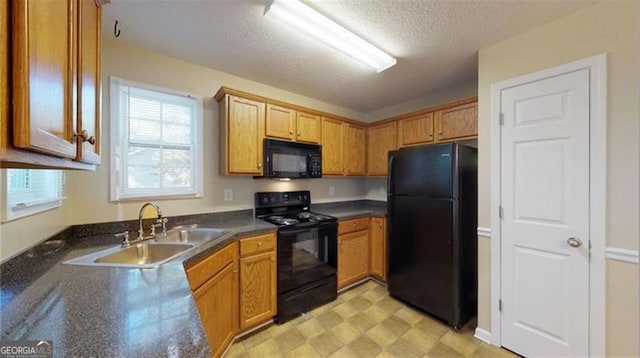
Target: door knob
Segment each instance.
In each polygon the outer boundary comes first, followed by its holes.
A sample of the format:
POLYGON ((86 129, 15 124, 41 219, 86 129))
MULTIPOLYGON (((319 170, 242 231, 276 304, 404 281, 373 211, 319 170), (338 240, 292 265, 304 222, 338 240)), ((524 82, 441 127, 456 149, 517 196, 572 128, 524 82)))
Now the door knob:
POLYGON ((578 238, 574 237, 570 237, 567 241, 568 245, 574 248, 580 247, 582 245, 582 241, 578 238))

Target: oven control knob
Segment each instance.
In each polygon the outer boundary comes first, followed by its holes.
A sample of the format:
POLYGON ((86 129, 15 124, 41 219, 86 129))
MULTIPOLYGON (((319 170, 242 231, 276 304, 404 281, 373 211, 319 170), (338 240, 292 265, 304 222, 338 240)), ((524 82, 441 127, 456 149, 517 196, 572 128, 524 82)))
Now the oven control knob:
POLYGON ((269 202, 269 198, 265 196, 265 197, 262 198, 263 205, 264 204, 268 204, 269 202))

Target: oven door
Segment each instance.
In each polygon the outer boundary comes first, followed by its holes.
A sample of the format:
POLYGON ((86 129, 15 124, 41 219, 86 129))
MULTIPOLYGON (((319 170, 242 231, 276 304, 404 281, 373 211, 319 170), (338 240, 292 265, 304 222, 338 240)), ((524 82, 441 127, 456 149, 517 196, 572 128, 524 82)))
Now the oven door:
POLYGON ((318 281, 336 274, 337 227, 337 226, 338 225, 298 229, 287 229, 278 231, 278 293, 284 293, 309 283, 318 281))

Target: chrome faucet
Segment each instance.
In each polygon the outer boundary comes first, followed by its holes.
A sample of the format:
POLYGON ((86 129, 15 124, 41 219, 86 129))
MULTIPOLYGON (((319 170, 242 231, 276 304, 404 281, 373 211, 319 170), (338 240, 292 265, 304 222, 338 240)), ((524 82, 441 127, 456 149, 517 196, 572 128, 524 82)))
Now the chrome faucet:
POLYGON ((144 235, 143 222, 143 215, 144 211, 147 206, 151 206, 155 208, 157 214, 157 218, 156 223, 151 225, 150 238, 155 236, 155 228, 161 226, 162 228, 162 234, 166 236, 166 227, 167 219, 163 218, 161 210, 157 203, 151 202, 146 202, 141 208, 139 212, 139 227, 137 240, 141 241, 145 239, 144 235))

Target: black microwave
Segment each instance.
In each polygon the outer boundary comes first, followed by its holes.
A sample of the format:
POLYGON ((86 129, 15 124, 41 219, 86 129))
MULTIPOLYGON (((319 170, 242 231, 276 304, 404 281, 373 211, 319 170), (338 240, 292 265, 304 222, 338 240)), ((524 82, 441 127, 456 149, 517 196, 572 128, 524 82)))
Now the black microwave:
POLYGON ((300 143, 276 140, 268 138, 264 140, 264 177, 269 178, 320 178, 322 175, 322 147, 318 145, 300 143))

